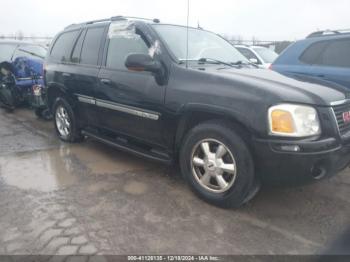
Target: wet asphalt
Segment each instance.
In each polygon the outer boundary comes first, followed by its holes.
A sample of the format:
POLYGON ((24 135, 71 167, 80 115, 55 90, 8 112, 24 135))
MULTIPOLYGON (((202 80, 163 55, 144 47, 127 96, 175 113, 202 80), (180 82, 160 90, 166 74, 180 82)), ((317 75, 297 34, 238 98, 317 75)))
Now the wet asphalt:
POLYGON ((263 188, 253 201, 238 210, 224 210, 207 204, 193 195, 182 179, 177 168, 155 163, 121 152, 110 147, 90 140, 80 144, 64 144, 56 138, 52 123, 37 119, 31 111, 22 109, 10 115, 0 108, 0 254, 155 254, 247 254, 251 255, 286 254, 337 254, 350 253, 350 173, 349 168, 337 176, 312 185, 296 188, 263 188))

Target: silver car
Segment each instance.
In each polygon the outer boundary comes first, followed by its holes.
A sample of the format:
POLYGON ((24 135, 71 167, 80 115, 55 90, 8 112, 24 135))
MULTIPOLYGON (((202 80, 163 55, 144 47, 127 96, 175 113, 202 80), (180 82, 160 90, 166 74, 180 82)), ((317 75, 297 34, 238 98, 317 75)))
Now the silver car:
POLYGON ((278 54, 272 50, 268 48, 260 46, 253 46, 235 45, 236 48, 251 62, 257 65, 261 68, 269 68, 274 61, 278 56, 278 54))

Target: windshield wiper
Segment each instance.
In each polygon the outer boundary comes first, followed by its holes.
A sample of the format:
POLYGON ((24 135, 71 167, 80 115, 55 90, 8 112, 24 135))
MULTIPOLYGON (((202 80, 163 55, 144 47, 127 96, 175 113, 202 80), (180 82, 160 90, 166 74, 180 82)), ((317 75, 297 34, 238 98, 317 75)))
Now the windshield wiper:
POLYGON ((206 63, 211 62, 216 64, 220 64, 232 67, 234 66, 230 63, 225 62, 223 61, 210 58, 201 58, 197 61, 201 63, 206 63))
POLYGON ((187 61, 194 61, 200 63, 205 63, 220 64, 225 65, 230 67, 234 67, 234 65, 230 63, 219 60, 214 59, 210 58, 199 58, 201 59, 196 60, 198 59, 191 59, 185 60, 187 59, 182 59, 181 58, 180 63, 183 63, 187 61))
POLYGON ((259 66, 249 61, 244 61, 240 60, 236 62, 231 64, 234 65, 238 66, 242 65, 252 65, 257 68, 259 68, 259 66))

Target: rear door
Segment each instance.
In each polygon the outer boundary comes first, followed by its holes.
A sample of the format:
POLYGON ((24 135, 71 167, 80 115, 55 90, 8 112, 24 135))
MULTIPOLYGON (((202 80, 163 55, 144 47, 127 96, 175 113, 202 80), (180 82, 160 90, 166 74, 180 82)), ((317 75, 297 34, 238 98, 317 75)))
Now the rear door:
POLYGON ((320 78, 326 81, 330 81, 350 88, 350 39, 340 39, 342 40, 323 41, 317 42, 313 44, 304 51, 300 58, 302 64, 295 67, 291 66, 290 71, 300 74, 310 75, 314 77, 320 78))
POLYGON ((314 70, 318 73, 318 75, 326 80, 334 82, 350 88, 350 37, 349 39, 345 39, 330 41, 325 50, 320 57, 316 62, 314 66, 314 70))
POLYGON ((98 115, 96 114, 95 99, 94 101, 95 94, 95 90, 99 84, 98 75, 100 67, 101 53, 104 43, 106 26, 102 25, 92 26, 83 29, 80 33, 80 35, 76 42, 71 55, 71 65, 69 74, 65 76, 69 82, 70 89, 79 102, 79 111, 81 116, 86 120, 88 125, 95 126, 98 124, 98 115))

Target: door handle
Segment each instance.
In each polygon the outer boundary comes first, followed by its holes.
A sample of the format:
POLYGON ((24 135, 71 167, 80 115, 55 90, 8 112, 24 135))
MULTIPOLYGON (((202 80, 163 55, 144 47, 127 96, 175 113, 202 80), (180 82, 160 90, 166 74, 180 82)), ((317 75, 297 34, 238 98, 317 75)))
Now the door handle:
POLYGON ((72 75, 68 73, 62 73, 62 76, 66 77, 70 77, 72 75))
POLYGON ((111 83, 111 80, 107 79, 100 79, 100 82, 106 85, 111 85, 112 81, 111 83))

